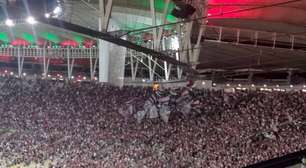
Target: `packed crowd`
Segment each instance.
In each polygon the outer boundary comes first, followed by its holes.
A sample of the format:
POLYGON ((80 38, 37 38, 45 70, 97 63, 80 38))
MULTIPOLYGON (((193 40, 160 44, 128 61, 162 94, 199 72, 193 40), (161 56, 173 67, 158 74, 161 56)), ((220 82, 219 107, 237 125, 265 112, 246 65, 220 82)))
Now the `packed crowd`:
POLYGON ((0 78, 0 167, 8 167, 19 164, 28 165, 34 162, 42 166, 58 168, 134 167, 207 167, 211 168, 232 167, 242 167, 303 149, 306 145, 306 94, 299 92, 245 92, 227 93, 220 91, 199 90, 190 88, 171 89, 155 93, 149 88, 133 87, 127 87, 120 88, 108 85, 95 83, 79 83, 34 79, 36 80, 24 80, 13 78, 0 78))

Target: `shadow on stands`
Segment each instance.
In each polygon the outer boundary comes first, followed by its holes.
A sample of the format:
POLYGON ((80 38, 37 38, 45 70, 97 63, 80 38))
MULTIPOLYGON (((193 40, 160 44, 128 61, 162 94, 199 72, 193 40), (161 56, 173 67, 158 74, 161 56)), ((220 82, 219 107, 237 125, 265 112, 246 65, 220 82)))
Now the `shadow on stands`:
POLYGON ((302 158, 306 156, 306 149, 301 151, 289 154, 286 155, 281 157, 272 159, 265 161, 252 165, 247 166, 244 168, 283 168, 291 166, 298 164, 300 164, 302 160, 302 158))

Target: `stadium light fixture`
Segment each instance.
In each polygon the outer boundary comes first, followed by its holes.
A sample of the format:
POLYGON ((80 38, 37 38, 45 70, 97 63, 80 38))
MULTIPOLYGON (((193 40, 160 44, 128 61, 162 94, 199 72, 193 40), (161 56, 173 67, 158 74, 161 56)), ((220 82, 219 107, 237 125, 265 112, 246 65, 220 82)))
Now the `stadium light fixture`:
POLYGON ((56 6, 53 11, 53 13, 56 17, 57 16, 62 13, 62 8, 60 6, 56 6))
POLYGON ((32 25, 36 24, 37 22, 33 16, 30 16, 26 19, 27 23, 28 23, 32 25))
POLYGON ((15 25, 13 21, 14 20, 9 19, 8 18, 5 22, 6 25, 10 27, 13 27, 15 25))
POLYGON ((293 85, 290 85, 290 88, 293 88, 293 85))
POLYGON ((178 36, 177 38, 176 36, 172 38, 171 41, 171 48, 174 50, 178 50, 180 46, 179 45, 179 41, 178 36))
POLYGON ((45 13, 45 18, 50 18, 51 14, 50 16, 50 13, 45 13))

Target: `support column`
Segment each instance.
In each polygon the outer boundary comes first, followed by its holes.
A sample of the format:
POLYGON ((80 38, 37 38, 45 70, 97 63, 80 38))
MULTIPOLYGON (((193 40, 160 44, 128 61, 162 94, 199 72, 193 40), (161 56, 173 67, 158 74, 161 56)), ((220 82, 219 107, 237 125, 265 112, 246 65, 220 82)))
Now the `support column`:
MULTIPOLYGON (((109 58, 110 54, 109 47, 110 47, 108 42, 102 40, 98 40, 99 56, 99 81, 102 82, 109 82, 109 58)), ((103 0, 99 0, 99 4, 101 16, 99 20, 99 31, 106 32, 108 28, 110 16, 112 9, 112 4, 113 0, 108 0, 107 3, 103 0)))
POLYGON ((20 48, 18 46, 17 50, 17 54, 18 68, 18 77, 21 77, 21 69, 20 64, 21 66, 21 61, 20 54, 21 56, 20 52, 20 48))
MULTIPOLYGON (((199 22, 194 22, 194 21, 183 24, 177 26, 177 30, 179 39, 179 46, 180 46, 178 51, 179 53, 179 58, 182 62, 191 63, 194 69, 198 63, 201 47, 201 41, 206 29, 207 19, 208 13, 207 15, 208 9, 208 0, 194 0, 193 2, 192 0, 192 4, 196 9, 197 7, 196 13, 192 16, 193 20, 195 18, 199 18, 204 17, 204 19, 197 21, 199 22), (198 24, 200 27, 199 31, 195 33, 192 33, 193 29, 193 24, 198 24), (195 44, 191 44, 191 36, 197 34, 197 40, 195 44)), ((178 72, 178 78, 180 79, 182 74, 182 70, 177 68, 178 72)))
POLYGON ((248 83, 251 84, 253 80, 254 73, 255 72, 251 71, 249 73, 248 79, 248 83))
POLYGON ((46 49, 44 46, 43 51, 43 75, 46 79, 48 75, 48 71, 50 59, 48 57, 47 59, 46 53, 47 55, 46 50, 46 49))
POLYGON ((291 70, 289 70, 288 73, 287 80, 287 84, 290 85, 292 80, 293 71, 291 70))
POLYGON ((68 76, 69 81, 72 77, 72 74, 74 66, 74 59, 75 61, 73 53, 76 53, 74 52, 73 51, 73 50, 69 48, 67 48, 67 60, 68 76))
POLYGON ((109 82, 109 51, 108 42, 101 40, 99 40, 99 46, 98 44, 99 52, 99 82, 109 82))
POLYGON ((290 36, 291 46, 291 50, 294 50, 295 36, 293 35, 290 36))
MULTIPOLYGON (((164 28, 162 27, 158 28, 154 28, 153 31, 153 44, 152 49, 157 50, 155 51, 160 51, 162 50, 161 45, 162 44, 164 28)), ((158 64, 158 60, 151 57, 150 57, 148 64, 150 68, 149 71, 150 80, 153 81, 154 81, 154 76, 156 68, 156 66, 160 66, 156 64, 158 64)), ((155 0, 150 0, 150 9, 152 21, 152 26, 157 26, 156 19, 155 0)), ((168 8, 170 1, 171 0, 165 0, 165 4, 161 18, 162 22, 162 24, 165 24, 167 20, 166 21, 166 16, 168 12, 168 8)), ((169 66, 167 62, 164 62, 164 66, 163 69, 165 70, 164 73, 164 79, 168 80, 169 78, 167 67, 169 66)))
POLYGON ((139 61, 137 60, 135 60, 136 62, 136 64, 134 64, 134 59, 133 56, 130 56, 130 60, 131 64, 130 62, 131 67, 131 71, 132 81, 135 81, 136 79, 138 69, 139 61))
POLYGON ((71 78, 70 67, 70 50, 71 49, 67 48, 67 54, 66 52, 67 56, 67 70, 68 80, 72 79, 71 78))
POLYGON ((22 75, 23 68, 24 58, 24 51, 21 55, 21 48, 18 47, 17 53, 18 65, 18 77, 21 77, 22 75))

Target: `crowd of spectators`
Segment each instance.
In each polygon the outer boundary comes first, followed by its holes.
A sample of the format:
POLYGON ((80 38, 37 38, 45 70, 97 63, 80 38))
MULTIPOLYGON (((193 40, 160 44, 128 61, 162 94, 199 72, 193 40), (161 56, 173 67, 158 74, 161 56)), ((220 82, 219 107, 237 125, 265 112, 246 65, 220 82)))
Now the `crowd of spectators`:
POLYGON ((80 83, 43 80, 39 79, 25 80, 14 78, 0 78, 0 167, 8 167, 19 164, 28 165, 34 162, 42 166, 58 168, 75 168, 84 167, 89 168, 112 167, 204 167, 211 168, 234 167, 241 167, 301 150, 306 147, 306 94, 301 92, 262 92, 258 91, 246 92, 226 93, 222 91, 214 91, 182 88, 178 89, 164 90, 163 94, 169 95, 169 115, 166 122, 158 117, 143 116, 142 120, 137 120, 137 113, 147 107, 147 102, 155 93, 149 88, 126 86, 122 88, 103 84, 86 82, 80 83), (185 106, 181 105, 183 98, 185 106), (48 160, 48 165, 44 164, 48 160))

